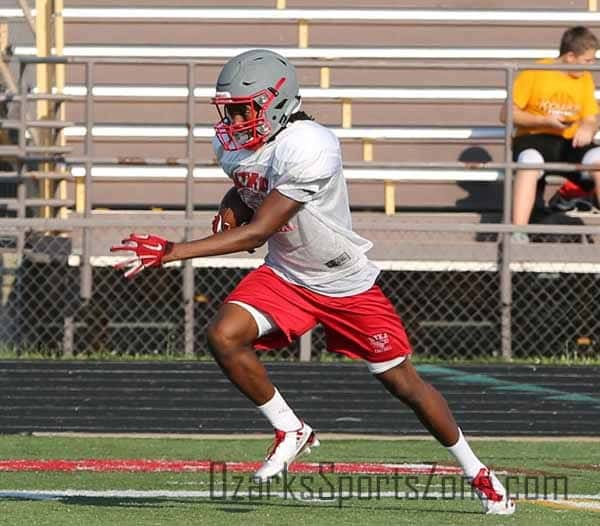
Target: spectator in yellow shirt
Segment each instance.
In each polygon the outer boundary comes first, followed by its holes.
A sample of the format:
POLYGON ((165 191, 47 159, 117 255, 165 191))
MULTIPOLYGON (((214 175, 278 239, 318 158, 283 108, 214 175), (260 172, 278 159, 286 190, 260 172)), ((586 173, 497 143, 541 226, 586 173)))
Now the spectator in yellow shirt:
MULTIPOLYGON (((523 163, 539 164, 545 162, 562 162, 592 164, 600 164, 600 147, 594 146, 593 141, 597 128, 598 105, 595 98, 595 88, 592 76, 588 71, 526 70, 516 76, 513 91, 513 118, 516 129, 513 144, 514 160, 523 163)), ((561 39, 558 59, 545 59, 538 63, 588 66, 594 63, 599 41, 587 27, 577 26, 565 31, 561 39)), ((534 169, 517 170, 514 186, 513 222, 516 226, 528 224, 535 200, 537 184, 547 173, 534 169)), ((591 175, 596 184, 596 196, 600 197, 600 171, 592 171, 591 175)), ((528 236, 522 232, 516 232, 512 238, 518 242, 528 242, 528 236)), ((580 176, 572 172, 561 172, 563 176, 569 179, 580 176)), ((506 107, 500 113, 502 122, 506 121, 506 107)))

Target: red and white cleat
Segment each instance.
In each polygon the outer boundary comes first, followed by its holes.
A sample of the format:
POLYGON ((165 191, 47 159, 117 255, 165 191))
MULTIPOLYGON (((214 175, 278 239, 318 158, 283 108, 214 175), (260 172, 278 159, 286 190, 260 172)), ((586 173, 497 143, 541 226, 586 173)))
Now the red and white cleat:
POLYGON ((315 434, 309 425, 303 423, 302 427, 296 431, 286 432, 275 429, 275 439, 263 464, 256 472, 253 477, 255 482, 265 482, 274 477, 278 476, 289 467, 289 466, 300 454, 304 453, 309 454, 312 447, 318 447, 320 444, 315 434))
POLYGON ((487 514, 508 515, 512 515, 516 509, 514 501, 508 496, 504 487, 494 474, 488 468, 481 468, 478 474, 471 482, 472 487, 481 500, 484 512, 487 514))

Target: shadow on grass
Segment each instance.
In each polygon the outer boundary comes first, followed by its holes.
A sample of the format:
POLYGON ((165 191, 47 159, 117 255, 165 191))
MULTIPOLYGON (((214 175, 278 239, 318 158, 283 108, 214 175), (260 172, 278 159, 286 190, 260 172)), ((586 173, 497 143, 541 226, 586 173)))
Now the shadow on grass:
POLYGON ((154 498, 115 497, 93 497, 77 496, 69 497, 49 496, 38 495, 40 496, 4 497, 0 498, 0 502, 36 502, 53 501, 69 506, 87 506, 125 508, 175 508, 183 505, 188 507, 197 505, 214 506, 216 510, 227 513, 238 514, 250 513, 258 510, 262 507, 273 507, 282 510, 288 508, 332 509, 336 510, 349 509, 356 510, 391 511, 401 512, 453 514, 457 516, 470 515, 482 515, 476 511, 460 509, 438 509, 407 505, 423 501, 400 499, 395 506, 385 505, 379 506, 379 500, 374 499, 372 504, 344 502, 341 506, 338 501, 310 501, 301 502, 297 500, 289 503, 273 500, 253 500, 245 503, 242 499, 233 499, 229 500, 154 498))

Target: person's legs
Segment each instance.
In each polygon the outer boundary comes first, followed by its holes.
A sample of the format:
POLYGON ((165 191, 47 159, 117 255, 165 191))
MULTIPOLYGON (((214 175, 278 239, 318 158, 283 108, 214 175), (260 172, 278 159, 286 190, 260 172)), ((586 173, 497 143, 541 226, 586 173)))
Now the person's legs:
POLYGON ((484 465, 471 450, 457 425, 445 399, 438 390, 423 380, 415 369, 411 362, 407 359, 401 364, 375 376, 386 388, 393 395, 411 408, 422 423, 436 439, 454 455, 463 468, 465 475, 471 479, 475 477, 484 465))
MULTIPOLYGON (((600 164, 600 147, 594 147, 587 150, 584 154, 581 162, 584 164, 600 164)), ((600 204, 600 171, 596 170, 592 171, 588 171, 594 183, 594 188, 596 200, 596 204, 600 204)))
MULTIPOLYGON (((513 159, 517 162, 527 164, 540 164, 546 162, 558 162, 565 161, 569 142, 560 136, 546 134, 523 135, 514 139, 513 146, 513 159)), ((541 170, 533 169, 516 170, 514 182, 512 219, 514 225, 523 226, 529 223, 535 203, 538 184, 544 174, 541 170)), ((520 232, 514 237, 515 241, 527 241, 527 236, 520 232)))
MULTIPOLYGON (((535 201, 537 184, 542 172, 538 170, 518 170, 515 177, 514 186, 513 217, 513 224, 518 225, 528 225, 535 201)), ((539 164, 544 162, 544 159, 539 151, 530 148, 521 152, 517 158, 518 162, 522 163, 539 164)))
POLYGON ((302 451, 310 452, 310 447, 317 447, 319 443, 311 427, 299 420, 296 415, 272 383, 264 366, 257 356, 252 344, 258 337, 277 329, 273 321, 258 309, 240 302, 233 303, 229 302, 224 304, 208 331, 209 348, 221 368, 236 387, 254 403, 275 429, 275 441, 264 463, 255 473, 254 478, 259 481, 265 481, 280 474, 302 451))
POLYGON ((438 441, 447 447, 454 445, 459 437, 458 427, 444 397, 431 385, 423 381, 408 358, 403 363, 375 376, 391 394, 409 406, 423 424, 438 441))
POLYGON ((410 406, 427 429, 443 444, 447 446, 453 445, 458 439, 460 433, 445 400, 434 387, 424 382, 415 369, 410 360, 412 349, 402 322, 390 300, 377 285, 370 289, 352 297, 321 300, 321 310, 318 314, 319 321, 324 325, 328 350, 365 360, 370 371, 395 396, 410 406))
MULTIPOLYGON (((412 350, 402 322, 392 304, 379 287, 375 286, 369 290, 349 298, 338 298, 332 301, 323 300, 319 320, 324 324, 329 350, 365 360, 370 371, 386 388, 390 393, 405 403, 414 410, 418 418, 437 440, 447 447, 455 446, 460 438, 460 431, 444 397, 431 385, 423 381, 410 360, 412 350)), ((467 466, 467 476, 474 476, 483 464, 477 462, 474 471, 467 466)))
POLYGON ((456 423, 445 399, 438 390, 423 380, 408 358, 401 364, 375 376, 386 388, 391 394, 409 406, 430 433, 457 458, 467 477, 474 478, 484 465, 474 454, 469 447, 456 423))
POLYGON ((595 202, 595 206, 600 206, 600 171, 591 171, 590 174, 592 177, 595 185, 594 190, 595 202))
POLYGON ((298 455, 320 445, 311 427, 299 419, 272 383, 264 366, 256 355, 255 348, 263 349, 276 348, 284 345, 316 324, 314 318, 303 310, 301 298, 294 298, 294 291, 271 271, 261 268, 249 274, 226 300, 208 330, 209 348, 220 367, 236 387, 253 402, 275 429, 275 440, 264 463, 253 476, 258 481, 265 481, 280 474, 298 455))
POLYGON ((222 307, 214 320, 209 327, 207 333, 209 348, 216 361, 226 375, 239 390, 258 406, 262 405, 272 399, 275 393, 275 388, 268 376, 266 369, 257 356, 252 346, 258 335, 258 328, 253 316, 238 304, 226 303, 222 307))
POLYGON ((458 461, 480 497, 487 513, 509 514, 514 511, 514 504, 506 495, 504 488, 472 451, 457 425, 445 399, 436 389, 422 379, 410 361, 411 347, 401 320, 391 303, 377 285, 367 291, 350 297, 329 299, 321 298, 316 316, 325 328, 328 350, 364 360, 369 370, 386 388, 390 393, 409 406, 428 430, 458 461))
POLYGON ((515 509, 514 503, 506 494, 506 490, 500 482, 479 459, 472 450, 457 425, 445 399, 434 387, 423 380, 410 361, 406 359, 399 365, 394 366, 386 371, 375 375, 390 393, 410 407, 422 423, 437 440, 456 458, 473 487, 480 497, 485 512, 492 514, 512 514, 515 509))
POLYGON ((276 390, 269 378, 266 369, 256 355, 255 348, 266 349, 282 347, 314 325, 316 321, 302 309, 301 300, 293 297, 293 289, 266 267, 261 267, 248 274, 225 300, 217 315, 208 328, 207 335, 209 348, 215 359, 226 375, 239 390, 258 406, 263 405, 274 397, 276 390))

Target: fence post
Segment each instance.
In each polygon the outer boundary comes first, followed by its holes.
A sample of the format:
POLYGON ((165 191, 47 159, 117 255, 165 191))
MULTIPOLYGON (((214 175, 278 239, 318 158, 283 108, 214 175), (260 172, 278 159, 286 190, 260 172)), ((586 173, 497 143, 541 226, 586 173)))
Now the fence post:
MULTIPOLYGON (((87 219, 91 216, 92 202, 92 175, 94 148, 93 139, 94 113, 93 85, 94 69, 94 62, 86 62, 86 127, 85 150, 85 190, 83 212, 83 217, 87 219)), ((91 245, 91 234, 88 226, 83 226, 83 237, 81 263, 80 272, 80 295, 85 304, 90 300, 92 293, 92 271, 90 259, 91 245)))
MULTIPOLYGON (((187 63, 187 72, 188 95, 187 104, 187 156, 186 199, 185 218, 189 220, 193 219, 194 211, 194 202, 193 197, 195 161, 194 148, 194 128, 195 124, 194 109, 195 67, 194 63, 187 63)), ((192 357, 194 353, 194 327, 195 323, 194 308, 195 285, 194 270, 192 260, 186 260, 184 264, 183 277, 184 321, 184 351, 186 356, 192 357)), ((192 238, 192 228, 188 226, 185 229, 185 240, 189 242, 192 238)))
POLYGON ((312 348, 312 330, 309 330, 300 337, 300 353, 299 360, 302 362, 308 362, 311 360, 312 348))
POLYGON ((67 315, 64 317, 63 336, 63 357, 68 358, 72 358, 74 349, 74 329, 75 331, 74 316, 72 315, 67 315))
MULTIPOLYGON (((500 276, 501 298, 501 349, 503 359, 508 361, 512 359, 512 279, 510 266, 511 260, 511 232, 504 232, 502 236, 501 253, 501 272, 500 276)), ((503 186, 503 224, 507 225, 512 223, 512 169, 509 165, 512 161, 512 136, 513 122, 512 99, 514 72, 513 66, 508 66, 506 72, 507 91, 506 104, 505 141, 505 166, 503 186)))
MULTIPOLYGON (((26 152, 27 112, 27 88, 25 76, 25 65, 19 62, 19 93, 20 97, 19 116, 19 158, 16 163, 18 176, 17 189, 17 218, 24 219, 26 215, 26 208, 25 204, 26 196, 26 188, 25 179, 23 176, 26 171, 26 165, 25 160, 26 152)), ((17 231, 17 238, 16 242, 17 254, 17 267, 20 265, 24 257, 25 239, 25 227, 20 227, 17 231)))

